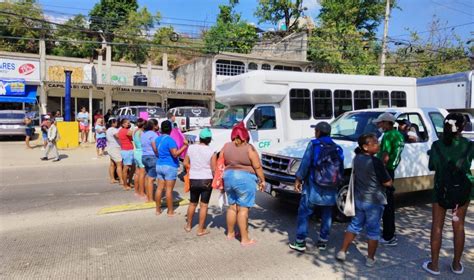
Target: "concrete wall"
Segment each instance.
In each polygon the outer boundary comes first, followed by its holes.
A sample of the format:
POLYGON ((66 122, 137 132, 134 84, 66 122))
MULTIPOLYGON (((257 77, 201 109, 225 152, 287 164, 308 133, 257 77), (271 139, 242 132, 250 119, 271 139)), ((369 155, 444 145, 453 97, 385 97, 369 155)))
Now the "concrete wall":
POLYGON ((175 87, 181 89, 205 90, 208 91, 213 90, 212 85, 212 78, 213 72, 212 70, 213 58, 209 57, 200 57, 202 58, 197 58, 191 62, 176 69, 174 73, 176 83, 175 87))
POLYGON ((255 45, 251 53, 253 55, 257 55, 262 57, 266 57, 273 58, 277 57, 281 59, 296 60, 307 61, 307 49, 308 37, 306 32, 301 32, 292 34, 282 39, 271 40, 267 40, 259 43, 255 45))

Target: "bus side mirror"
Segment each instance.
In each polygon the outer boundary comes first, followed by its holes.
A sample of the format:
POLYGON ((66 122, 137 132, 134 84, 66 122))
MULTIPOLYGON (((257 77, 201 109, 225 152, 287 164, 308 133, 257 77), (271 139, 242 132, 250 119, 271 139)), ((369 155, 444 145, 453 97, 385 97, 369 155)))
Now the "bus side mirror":
POLYGON ((263 119, 261 110, 258 107, 254 112, 254 116, 255 124, 257 127, 261 127, 263 122, 263 119))

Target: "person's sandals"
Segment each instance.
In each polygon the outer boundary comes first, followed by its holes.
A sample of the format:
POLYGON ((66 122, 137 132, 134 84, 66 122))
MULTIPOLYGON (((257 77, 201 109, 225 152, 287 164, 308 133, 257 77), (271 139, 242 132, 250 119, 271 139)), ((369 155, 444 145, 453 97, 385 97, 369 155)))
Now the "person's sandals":
POLYGON ((234 234, 232 235, 226 235, 226 239, 229 240, 233 240, 239 237, 240 235, 240 233, 238 232, 234 232, 234 234))
POLYGON ((211 232, 207 229, 203 230, 205 231, 199 232, 198 231, 197 236, 204 236, 210 233, 211 232))
POLYGON ((432 261, 425 261, 422 265, 422 267, 424 270, 432 275, 438 276, 439 274, 440 276, 440 271, 435 271, 430 269, 428 266, 431 262, 432 261))
POLYGON ((459 275, 463 274, 464 270, 463 264, 460 262, 461 269, 459 270, 455 270, 453 266, 453 263, 451 263, 450 268, 453 273, 459 275))
POLYGON ((247 243, 245 243, 241 242, 241 246, 244 247, 249 247, 254 246, 257 242, 256 240, 252 239, 247 243))
POLYGON ((185 225, 184 229, 187 233, 191 232, 192 228, 187 226, 188 225, 185 225))

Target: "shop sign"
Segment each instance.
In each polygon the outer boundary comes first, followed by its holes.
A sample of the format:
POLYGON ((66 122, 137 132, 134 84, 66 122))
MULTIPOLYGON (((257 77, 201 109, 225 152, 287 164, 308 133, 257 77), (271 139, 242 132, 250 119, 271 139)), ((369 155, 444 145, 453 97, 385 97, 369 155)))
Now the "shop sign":
POLYGON ((0 77, 3 78, 24 79, 26 81, 40 81, 40 66, 39 61, 14 59, 0 58, 0 77))
POLYGON ((25 80, 21 79, 0 79, 0 96, 24 96, 26 92, 25 91, 25 80))

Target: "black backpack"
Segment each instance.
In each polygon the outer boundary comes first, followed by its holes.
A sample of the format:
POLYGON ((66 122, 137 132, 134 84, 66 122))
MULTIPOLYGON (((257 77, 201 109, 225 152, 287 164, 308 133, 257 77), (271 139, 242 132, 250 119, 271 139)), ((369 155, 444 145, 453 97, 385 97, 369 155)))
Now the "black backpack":
MULTIPOLYGON (((448 162, 447 166, 443 175, 440 179, 438 187, 437 198, 439 205, 445 209, 453 209, 457 206, 462 206, 470 200, 470 195, 472 184, 465 171, 464 172, 461 168, 466 160, 466 157, 460 160, 456 163, 452 161, 448 161, 437 145, 434 145, 434 149, 439 155, 442 162, 448 162)), ((462 155, 469 155, 470 149, 470 145, 462 155)))
MULTIPOLYGON (((313 163, 315 171, 314 172, 314 180, 315 184, 322 187, 335 188, 339 188, 343 184, 344 178, 343 174, 344 170, 344 165, 343 161, 339 155, 339 151, 342 149, 338 145, 334 144, 329 144, 317 141, 320 143, 314 143, 315 145, 319 145, 320 149, 318 157, 313 163)), ((313 159, 316 157, 313 155, 313 159)))

